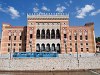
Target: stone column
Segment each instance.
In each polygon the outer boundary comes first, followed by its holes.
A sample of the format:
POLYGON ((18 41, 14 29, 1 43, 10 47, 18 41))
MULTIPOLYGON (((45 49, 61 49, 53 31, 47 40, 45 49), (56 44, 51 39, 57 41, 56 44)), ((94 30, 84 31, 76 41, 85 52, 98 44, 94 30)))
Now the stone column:
POLYGON ((56 38, 56 29, 55 31, 55 40, 56 38))
POLYGON ((46 38, 46 28, 45 30, 45 40, 46 38))
POLYGON ((51 28, 50 30, 50 40, 51 38, 51 28))
POLYGON ((40 30, 40 40, 41 38, 41 28, 40 30))

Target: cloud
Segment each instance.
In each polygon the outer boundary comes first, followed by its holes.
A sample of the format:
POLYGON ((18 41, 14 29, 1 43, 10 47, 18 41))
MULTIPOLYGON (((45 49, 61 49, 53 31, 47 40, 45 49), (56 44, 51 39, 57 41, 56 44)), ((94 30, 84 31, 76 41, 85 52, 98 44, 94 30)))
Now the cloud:
POLYGON ((37 2, 35 5, 38 6, 39 6, 37 2))
POLYGON ((58 6, 56 9, 57 12, 65 12, 63 11, 67 8, 63 6, 58 6))
POLYGON ((91 13, 91 14, 89 15, 94 16, 100 13, 100 9, 99 9, 96 11, 91 13))
POLYGON ((14 19, 20 17, 19 13, 14 7, 8 6, 10 7, 4 8, 0 7, 0 11, 10 15, 12 19, 14 19))
POLYGON ((39 11, 38 7, 34 7, 33 10, 34 12, 38 12, 39 11))
POLYGON ((64 3, 69 7, 71 5, 67 2, 64 3))
POLYGON ((66 2, 63 2, 69 7, 73 2, 74 1, 70 0, 66 2))
POLYGON ((0 10, 1 12, 5 12, 6 14, 7 10, 3 9, 1 3, 0 6, 0 10))
POLYGON ((14 19, 20 17, 19 12, 13 7, 9 6, 8 8, 8 12, 9 12, 13 20, 14 19))
POLYGON ((4 13, 8 12, 2 8, 3 7, 0 7, 0 11, 2 12, 6 12, 4 13))
POLYGON ((85 7, 78 9, 80 8, 76 9, 77 11, 76 19, 77 18, 83 18, 88 15, 85 15, 95 9, 93 5, 85 5, 85 7))
POLYGON ((61 5, 59 4, 56 5, 57 7, 61 5))
POLYGON ((50 11, 50 9, 45 6, 42 6, 41 10, 42 9, 44 11, 50 11))
POLYGON ((70 0, 69 3, 72 4, 72 0, 70 0))

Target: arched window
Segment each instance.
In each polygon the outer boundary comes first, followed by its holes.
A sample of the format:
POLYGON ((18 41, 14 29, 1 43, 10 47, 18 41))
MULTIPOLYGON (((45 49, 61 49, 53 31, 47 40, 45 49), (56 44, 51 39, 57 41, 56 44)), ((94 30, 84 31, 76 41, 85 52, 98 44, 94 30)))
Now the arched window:
POLYGON ((86 29, 84 33, 85 33, 85 40, 88 40, 88 31, 86 29))
POLYGON ((75 43, 75 52, 77 52, 77 43, 75 43))
POLYGON ((38 28, 36 36, 38 40, 39 38, 40 40, 40 30, 38 28))
POLYGON ((60 49, 60 44, 58 42, 56 49, 56 50, 59 54, 61 52, 60 49))
POLYGON ((56 39, 60 39, 60 32, 58 28, 56 31, 56 39))
POLYGON ((88 40, 88 36, 86 34, 85 36, 85 40, 88 40))
POLYGON ((44 42, 41 46, 41 51, 45 51, 45 45, 44 42))
POLYGON ((81 34, 80 36, 80 40, 82 40, 83 39, 81 34))
POLYGON ((41 39, 45 39, 45 31, 44 28, 41 32, 41 39))
POLYGON ((70 34, 69 39, 72 40, 72 36, 70 34))
POLYGON ((50 31, 51 30, 47 29, 46 34, 46 39, 50 39, 50 31))
POLYGON ((46 51, 49 52, 50 50, 50 46, 49 42, 46 46, 46 51))
POLYGON ((40 52, 40 45, 39 42, 36 46, 36 52, 40 52))
POLYGON ((51 31, 51 39, 55 39, 55 30, 53 28, 51 31))
POLYGON ((55 51, 55 44, 53 42, 51 49, 53 51, 55 51))
POLYGON ((77 40, 77 34, 78 33, 74 32, 74 39, 77 40))

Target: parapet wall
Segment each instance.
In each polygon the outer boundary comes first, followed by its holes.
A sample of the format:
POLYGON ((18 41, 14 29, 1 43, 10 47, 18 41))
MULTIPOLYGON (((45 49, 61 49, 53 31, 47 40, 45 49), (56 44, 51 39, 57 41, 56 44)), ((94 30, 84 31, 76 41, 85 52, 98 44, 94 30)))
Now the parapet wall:
POLYGON ((5 59, 0 59, 0 70, 4 70, 13 71, 20 70, 20 71, 24 70, 22 71, 27 70, 43 70, 41 71, 45 70, 43 71, 49 70, 47 71, 62 70, 72 70, 87 69, 100 69, 100 59, 99 55, 98 57, 96 56, 92 56, 94 57, 83 57, 79 58, 79 62, 78 62, 76 57, 64 57, 50 58, 40 58, 26 59, 11 59, 13 60, 5 59))

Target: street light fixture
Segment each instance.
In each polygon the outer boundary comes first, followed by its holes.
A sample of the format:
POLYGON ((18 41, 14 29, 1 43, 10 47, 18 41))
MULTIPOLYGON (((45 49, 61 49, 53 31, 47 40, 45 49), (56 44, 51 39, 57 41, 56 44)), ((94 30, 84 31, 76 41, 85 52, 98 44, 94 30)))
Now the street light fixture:
POLYGON ((76 41, 76 45, 77 57, 77 61, 78 59, 78 54, 77 43, 77 39, 76 41))
POLYGON ((67 43, 66 45, 67 38, 64 38, 64 39, 65 51, 67 54, 67 43))
POLYGON ((10 55, 10 59, 12 59, 12 51, 13 53, 12 48, 12 39, 13 33, 11 32, 10 31, 11 35, 11 44, 10 55))
POLYGON ((31 53, 32 51, 32 41, 30 39, 29 44, 30 42, 31 53))
POLYGON ((76 44, 75 42, 75 46, 77 53, 77 55, 78 67, 79 65, 78 53, 77 42, 77 32, 75 35, 76 44))

